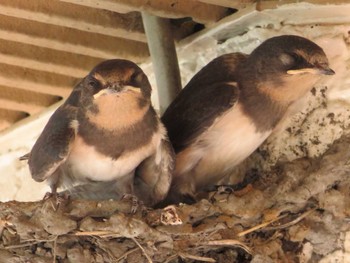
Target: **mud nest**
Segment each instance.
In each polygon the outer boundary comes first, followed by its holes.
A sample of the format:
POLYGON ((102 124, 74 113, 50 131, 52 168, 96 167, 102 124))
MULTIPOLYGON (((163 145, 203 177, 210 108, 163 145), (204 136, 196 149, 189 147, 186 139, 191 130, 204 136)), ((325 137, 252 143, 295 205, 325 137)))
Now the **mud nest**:
POLYGON ((231 193, 212 193, 210 199, 205 199, 193 205, 179 205, 155 210, 139 207, 137 214, 130 214, 131 202, 127 200, 119 201, 104 201, 68 200, 57 204, 55 199, 26 203, 13 201, 0 204, 0 262, 139 262, 280 262, 317 262, 331 255, 333 259, 341 252, 346 252, 345 244, 350 237, 349 231, 350 205, 350 150, 350 136, 344 136, 332 145, 324 155, 317 159, 301 159, 288 163, 280 163, 267 173, 262 172, 257 180, 243 191, 231 193))

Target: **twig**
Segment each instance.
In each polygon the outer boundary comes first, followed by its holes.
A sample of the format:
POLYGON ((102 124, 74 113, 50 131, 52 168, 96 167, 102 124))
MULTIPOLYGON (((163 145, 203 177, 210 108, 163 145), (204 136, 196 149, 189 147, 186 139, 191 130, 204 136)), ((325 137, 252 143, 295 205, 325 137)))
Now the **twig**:
POLYGON ((29 246, 43 242, 47 242, 45 241, 31 241, 33 242, 23 244, 8 246, 3 247, 6 249, 14 249, 21 248, 29 246))
POLYGON ((110 249, 106 248, 102 242, 101 244, 101 238, 96 238, 93 242, 98 248, 105 252, 108 256, 110 261, 112 262, 116 262, 116 257, 111 253, 110 249))
POLYGON ((240 237, 252 232, 253 232, 259 229, 264 228, 263 231, 275 230, 279 229, 283 229, 293 225, 297 223, 306 217, 317 209, 318 208, 313 208, 302 214, 302 215, 295 219, 285 224, 277 226, 269 227, 267 227, 267 226, 274 222, 275 222, 287 216, 288 214, 283 215, 276 218, 263 223, 251 228, 246 230, 239 233, 238 232, 238 237, 240 237))
POLYGON ((189 259, 201 261, 206 262, 215 263, 216 261, 217 260, 208 257, 204 257, 192 255, 186 253, 180 252, 178 254, 181 258, 185 259, 189 259))
POLYGON ((264 229, 262 230, 266 231, 282 229, 289 227, 296 224, 313 212, 318 208, 314 208, 305 212, 295 219, 289 222, 282 225, 276 226, 267 227, 264 229))
POLYGON ((141 245, 136 239, 132 237, 131 239, 134 241, 141 250, 147 259, 149 263, 153 263, 152 259, 151 259, 144 249, 141 245))
POLYGON ((222 240, 212 240, 201 243, 202 246, 220 246, 239 247, 243 249, 248 253, 252 255, 253 253, 251 249, 248 246, 241 242, 237 240, 228 239, 224 239, 222 240))
POLYGON ((239 237, 241 237, 257 230, 267 226, 272 223, 277 221, 287 216, 287 214, 283 214, 285 215, 282 215, 276 218, 260 224, 255 226, 251 228, 241 232, 236 235, 239 237))
POLYGON ((13 249, 26 247, 30 246, 44 242, 51 242, 55 240, 59 236, 55 236, 53 239, 41 240, 36 239, 32 239, 24 240, 21 244, 9 246, 5 246, 4 249, 13 249))
POLYGON ((114 238, 121 237, 123 236, 119 233, 111 231, 86 231, 82 232, 77 232, 72 235, 79 236, 89 236, 101 238, 114 238))
POLYGON ((53 253, 53 263, 56 263, 56 250, 57 240, 58 236, 56 235, 53 241, 53 249, 52 247, 53 253))
POLYGON ((110 231, 86 231, 82 232, 77 232, 73 234, 76 236, 98 236, 113 235, 114 233, 110 231))
POLYGON ((179 257, 179 255, 178 254, 174 254, 174 255, 168 257, 164 263, 168 263, 173 260, 179 257))
POLYGON ((118 262, 128 256, 128 255, 133 253, 140 249, 141 248, 137 247, 135 248, 130 250, 124 253, 123 255, 116 259, 116 262, 118 262))
POLYGON ((213 235, 217 233, 217 232, 221 230, 222 229, 216 229, 211 232, 208 232, 208 235, 206 236, 204 235, 198 240, 197 245, 198 243, 200 244, 205 241, 202 240, 207 239, 208 239, 213 235))

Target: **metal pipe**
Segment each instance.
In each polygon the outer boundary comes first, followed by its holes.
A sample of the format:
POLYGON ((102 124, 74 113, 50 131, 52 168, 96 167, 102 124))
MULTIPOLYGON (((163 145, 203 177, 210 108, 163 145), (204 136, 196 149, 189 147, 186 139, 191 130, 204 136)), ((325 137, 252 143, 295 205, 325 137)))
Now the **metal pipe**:
POLYGON ((169 20, 167 19, 151 15, 146 12, 142 12, 142 17, 151 57, 153 68, 155 73, 158 90, 160 113, 163 114, 166 109, 180 91, 181 89, 181 80, 175 45, 169 20))

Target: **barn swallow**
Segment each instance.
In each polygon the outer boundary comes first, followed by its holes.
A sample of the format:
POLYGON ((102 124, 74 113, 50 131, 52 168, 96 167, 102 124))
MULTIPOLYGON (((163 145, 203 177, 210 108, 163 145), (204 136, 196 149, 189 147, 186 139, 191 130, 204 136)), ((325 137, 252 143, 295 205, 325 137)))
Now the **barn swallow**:
POLYGON ((91 199, 106 199, 127 194, 136 195, 144 204, 152 205, 160 201, 166 196, 171 182, 175 156, 164 127, 151 104, 151 86, 144 72, 135 63, 125 60, 116 59, 105 61, 96 66, 74 89, 64 104, 57 109, 51 117, 28 156, 29 169, 34 180, 39 182, 47 180, 54 195, 58 187, 64 187, 73 194, 78 193, 80 197, 91 199), (82 194, 85 189, 90 191, 82 194))
POLYGON ((311 41, 302 37, 290 35, 285 35, 268 39, 259 46, 249 55, 238 53, 234 53, 223 55, 213 60, 198 72, 183 89, 167 109, 162 117, 163 122, 168 131, 168 135, 176 153, 176 165, 171 188, 166 203, 193 202, 197 193, 211 187, 226 175, 230 174, 235 167, 252 153, 274 130, 281 121, 288 114, 288 110, 309 91, 322 75, 331 75, 335 73, 329 66, 329 62, 322 48, 311 41))

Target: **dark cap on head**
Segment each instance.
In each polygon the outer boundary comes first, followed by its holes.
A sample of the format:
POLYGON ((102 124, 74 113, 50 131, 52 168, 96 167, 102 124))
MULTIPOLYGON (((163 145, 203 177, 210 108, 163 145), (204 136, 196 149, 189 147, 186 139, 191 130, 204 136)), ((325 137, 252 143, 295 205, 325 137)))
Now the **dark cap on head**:
POLYGON ((128 60, 116 59, 107 60, 95 66, 86 78, 91 78, 96 79, 101 82, 102 85, 115 84, 127 86, 132 86, 140 89, 145 97, 150 97, 151 93, 151 86, 149 82, 147 77, 139 66, 132 62, 128 60))
POLYGON ((329 68, 329 63, 326 55, 321 47, 306 38, 294 35, 284 35, 282 36, 273 37, 265 41, 252 52, 247 61, 248 64, 262 74, 267 73, 288 74, 309 73, 330 75, 335 73, 333 70, 329 68), (303 72, 299 70, 303 68, 303 72))
POLYGON ((262 52, 265 54, 277 54, 281 52, 294 52, 298 50, 304 50, 305 53, 312 55, 318 53, 324 55, 325 54, 321 47, 306 38, 294 35, 281 35, 283 36, 278 36, 267 39, 252 52, 251 55, 256 55, 262 52))

